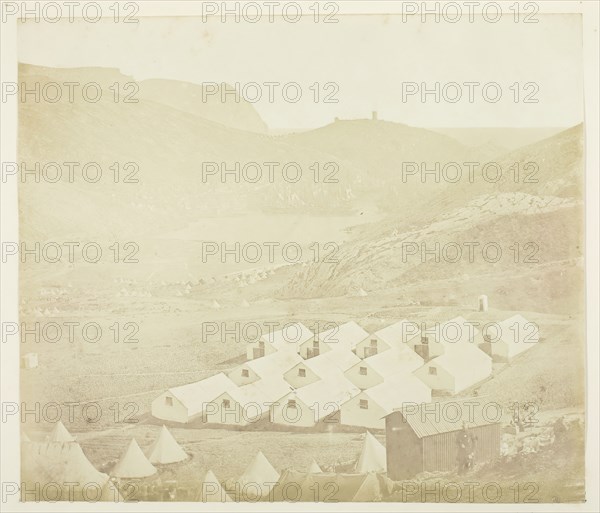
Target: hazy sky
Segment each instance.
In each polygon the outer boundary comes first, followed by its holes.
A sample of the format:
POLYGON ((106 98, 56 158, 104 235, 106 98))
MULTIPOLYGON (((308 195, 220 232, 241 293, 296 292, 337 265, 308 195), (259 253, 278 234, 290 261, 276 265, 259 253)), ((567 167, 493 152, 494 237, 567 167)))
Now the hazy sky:
MULTIPOLYGON (((343 118, 365 117, 377 109, 380 118, 420 126, 572 126, 583 119, 581 19, 579 15, 540 14, 538 24, 515 24, 508 15, 498 23, 422 23, 418 18, 404 23, 400 16, 366 15, 342 16, 338 24, 314 24, 307 18, 298 23, 221 23, 217 18, 204 23, 200 17, 141 18, 138 24, 115 24, 108 20, 93 24, 83 22, 47 24, 19 23, 18 50, 20 62, 57 67, 96 66, 117 68, 136 79, 166 78, 197 82, 280 82, 298 82, 302 88, 303 98, 296 104, 283 101, 277 89, 274 103, 260 101, 254 105, 270 128, 308 128, 327 124, 336 116, 343 118), (468 87, 462 86, 463 99, 454 104, 444 101, 436 103, 432 94, 424 104, 418 94, 402 102, 403 82, 426 82, 430 88, 434 83, 497 82, 502 88, 502 98, 495 104, 482 99, 481 87, 475 86, 475 103, 468 103, 468 87), (310 86, 315 83, 337 82, 339 103, 313 103, 310 86), (533 86, 523 90, 525 82, 535 82, 540 89, 535 93, 538 103, 514 102, 511 87, 516 81, 522 95, 533 92, 533 86)), ((454 96, 456 89, 449 88, 448 93, 454 96)))

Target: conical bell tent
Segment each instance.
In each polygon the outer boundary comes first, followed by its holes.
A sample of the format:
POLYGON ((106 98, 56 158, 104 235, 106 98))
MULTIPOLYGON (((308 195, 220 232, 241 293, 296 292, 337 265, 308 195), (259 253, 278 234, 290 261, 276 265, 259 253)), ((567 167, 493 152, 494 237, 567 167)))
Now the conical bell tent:
POLYGON ((101 496, 99 500, 101 502, 123 502, 123 498, 114 482, 110 479, 107 480, 103 487, 102 486, 101 496))
MULTIPOLYGON (((77 442, 70 443, 56 442, 40 443, 32 442, 23 445, 21 452, 21 477, 25 489, 33 489, 37 486, 43 488, 48 485, 60 488, 60 500, 86 501, 95 500, 102 500, 100 491, 106 484, 109 476, 98 471, 88 459, 77 442), (83 493, 82 487, 85 483, 87 494, 83 493), (80 485, 73 488, 73 482, 80 485)), ((114 500, 114 492, 111 499, 114 500)))
POLYGON ((261 451, 259 451, 253 460, 239 479, 238 482, 245 494, 250 498, 253 496, 259 496, 263 497, 267 495, 272 487, 279 479, 280 475, 274 468, 261 451))
POLYGON ((148 460, 154 464, 167 464, 179 462, 187 459, 189 457, 174 438, 164 424, 157 439, 148 452, 148 460))
POLYGON ((116 477, 123 478, 141 478, 150 476, 156 473, 157 469, 150 463, 140 448, 135 439, 132 439, 126 451, 114 468, 111 474, 116 477))
POLYGON ((315 460, 313 459, 311 464, 308 470, 308 473, 312 474, 316 473, 320 473, 324 472, 322 470, 315 460))
POLYGON ((374 472, 384 472, 387 470, 386 459, 386 448, 367 430, 365 437, 361 453, 356 465, 356 470, 359 473, 374 472))
POLYGON ((197 500, 200 502, 230 502, 233 500, 224 490, 219 481, 213 472, 209 470, 206 474, 201 484, 197 500))
POLYGON ((62 442, 60 443, 74 442, 75 438, 70 434, 62 422, 59 420, 50 434, 47 442, 62 442))

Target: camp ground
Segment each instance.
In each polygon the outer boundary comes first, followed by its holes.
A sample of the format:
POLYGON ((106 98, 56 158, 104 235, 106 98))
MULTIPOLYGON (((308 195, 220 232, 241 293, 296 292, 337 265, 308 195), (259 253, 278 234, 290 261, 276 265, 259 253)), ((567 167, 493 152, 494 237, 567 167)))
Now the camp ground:
POLYGON ((290 351, 298 354, 301 345, 314 337, 314 333, 302 323, 290 323, 285 325, 281 330, 277 330, 263 335, 257 340, 249 341, 247 349, 247 359, 250 360, 263 357, 279 351, 290 351))
POLYGON ((396 374, 402 374, 411 373, 423 365, 423 358, 412 350, 407 345, 402 345, 360 361, 356 363, 344 372, 345 377, 358 387, 364 390, 375 386, 384 382, 387 378, 396 374))
MULTIPOLYGON (((336 418, 339 425, 383 430, 383 417, 400 401, 414 402, 431 401, 431 395, 455 395, 490 378, 492 370, 491 348, 485 346, 481 333, 461 315, 421 332, 407 342, 402 341, 418 330, 417 324, 407 320, 398 321, 373 333, 373 351, 357 350, 365 340, 365 330, 353 322, 342 324, 338 330, 327 330, 314 336, 302 323, 290 323, 282 330, 271 334, 271 352, 265 356, 254 354, 252 358, 228 371, 222 372, 198 382, 169 389, 152 402, 152 415, 159 419, 185 424, 198 419, 205 423, 242 427, 254 424, 270 415, 269 420, 272 424, 300 428, 310 428, 336 418), (321 346, 310 346, 290 341, 290 332, 295 332, 294 340, 310 337, 311 344, 317 341, 321 346), (301 354, 307 347, 313 347, 314 352, 306 352, 304 359, 301 354), (337 344, 328 344, 330 336, 336 336, 337 344)), ((529 326, 523 317, 514 316, 499 325, 522 328, 529 326)), ((525 344, 500 342, 497 351, 506 354, 513 349, 501 349, 525 344)))
MULTIPOLYGON (((312 501, 315 497, 324 502, 384 500, 395 485, 390 479, 431 471, 448 471, 456 468, 456 454, 449 447, 463 427, 445 423, 437 434, 426 422, 406 421, 407 405, 419 408, 440 404, 437 396, 458 394, 486 380, 492 374, 492 358, 475 343, 441 342, 448 345, 441 354, 426 361, 414 345, 394 342, 409 322, 401 320, 377 339, 390 341, 389 347, 378 345, 376 354, 361 359, 351 344, 338 346, 306 359, 288 347, 254 359, 196 382, 168 389, 152 400, 152 417, 147 419, 146 432, 124 429, 118 436, 118 445, 110 459, 101 459, 102 465, 96 469, 85 456, 76 438, 58 421, 46 434, 32 437, 45 442, 30 442, 23 436, 22 451, 29 454, 27 466, 33 475, 43 474, 45 466, 53 464, 48 455, 99 482, 102 497, 123 492, 128 483, 136 483, 138 500, 195 500, 206 502, 293 500, 312 501), (244 433, 253 438, 264 430, 284 436, 286 445, 293 436, 338 435, 350 434, 361 449, 341 456, 344 450, 326 456, 315 450, 300 468, 289 467, 285 460, 267 458, 269 443, 254 452, 252 439, 240 454, 251 455, 236 475, 227 474, 227 467, 218 466, 228 444, 209 456, 197 439, 197 431, 214 433, 206 439, 226 439, 244 433), (405 425, 401 434, 398 430, 397 415, 400 411, 405 425), (407 462, 400 466, 399 459, 425 458, 421 463, 407 462), (179 472, 193 476, 180 485, 177 476, 179 472), (172 426, 178 426, 177 437, 173 436, 172 426)), ((498 431, 493 425, 476 419, 468 429, 482 440, 481 463, 497 456, 498 431)), ((508 318, 503 324, 525 326, 525 320, 508 318)), ((481 337, 476 333, 473 341, 480 341, 481 337)))

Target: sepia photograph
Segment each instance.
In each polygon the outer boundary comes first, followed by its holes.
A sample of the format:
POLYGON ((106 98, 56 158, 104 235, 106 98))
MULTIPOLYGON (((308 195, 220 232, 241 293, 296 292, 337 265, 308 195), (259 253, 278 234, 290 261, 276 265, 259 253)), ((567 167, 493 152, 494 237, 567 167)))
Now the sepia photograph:
POLYGON ((2 345, 2 511, 500 511, 598 511, 598 2, 328 1, 194 1, 1 2, 2 44, 2 345))

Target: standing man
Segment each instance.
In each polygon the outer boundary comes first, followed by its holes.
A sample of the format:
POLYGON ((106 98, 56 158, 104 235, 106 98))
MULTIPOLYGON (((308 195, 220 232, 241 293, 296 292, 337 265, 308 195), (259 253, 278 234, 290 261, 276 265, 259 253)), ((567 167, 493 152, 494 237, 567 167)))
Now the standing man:
POLYGON ((465 472, 473 466, 474 460, 476 441, 476 437, 469 432, 467 426, 466 422, 463 421, 462 425, 462 429, 458 432, 456 440, 457 448, 457 453, 458 473, 461 474, 465 472))

